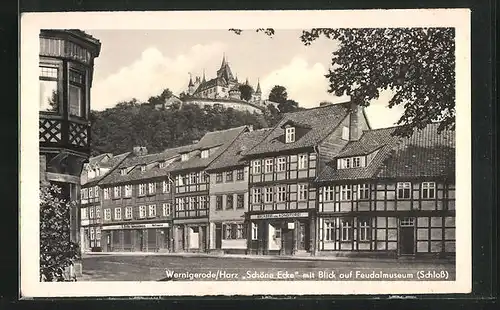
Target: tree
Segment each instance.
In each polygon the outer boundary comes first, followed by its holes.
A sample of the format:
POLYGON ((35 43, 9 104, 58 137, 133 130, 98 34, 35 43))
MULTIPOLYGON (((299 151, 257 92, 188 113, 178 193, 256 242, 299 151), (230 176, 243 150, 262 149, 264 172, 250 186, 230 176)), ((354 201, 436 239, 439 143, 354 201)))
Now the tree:
POLYGON ((298 102, 289 99, 284 102, 279 103, 278 106, 280 113, 285 113, 297 111, 299 106, 298 102))
POLYGON ((276 85, 270 91, 268 99, 271 101, 279 103, 285 103, 288 98, 288 96, 286 88, 284 86, 276 85))
MULTIPOLYGON (((397 135, 408 136, 416 129, 422 128, 433 122, 440 122, 439 131, 455 128, 455 32, 453 28, 371 28, 345 29, 318 28, 304 31, 300 38, 305 45, 309 45, 321 36, 339 42, 339 48, 332 53, 332 65, 326 77, 329 81, 329 92, 338 96, 348 95, 362 105, 368 106, 371 100, 379 97, 381 90, 391 90, 393 94, 388 107, 403 106, 404 112, 398 123, 397 135)), ((242 32, 229 29, 237 34, 242 32)))
POLYGON ((65 273, 66 269, 73 264, 73 260, 78 259, 80 255, 79 245, 70 240, 70 209, 72 204, 61 199, 60 200, 61 188, 54 185, 49 186, 51 187, 42 186, 40 192, 40 281, 69 281, 65 273))
POLYGON ((252 86, 246 84, 242 84, 239 86, 239 90, 241 94, 240 97, 240 99, 248 101, 251 99, 254 92, 254 90, 252 87, 252 86))

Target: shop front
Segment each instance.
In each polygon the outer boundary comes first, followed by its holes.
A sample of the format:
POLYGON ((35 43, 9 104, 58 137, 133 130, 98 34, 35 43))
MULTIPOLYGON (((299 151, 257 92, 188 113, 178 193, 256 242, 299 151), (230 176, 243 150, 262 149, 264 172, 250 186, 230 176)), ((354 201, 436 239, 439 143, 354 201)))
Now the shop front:
POLYGON ((209 227, 208 218, 202 219, 178 219, 174 220, 173 232, 175 241, 174 250, 176 252, 205 252, 208 250, 209 238, 209 227))
POLYGON ((248 216, 248 231, 250 232, 247 237, 247 246, 249 254, 267 255, 293 255, 309 253, 313 253, 314 237, 314 220, 311 212, 288 212, 284 213, 276 213, 254 214, 248 216))
POLYGON ((101 245, 104 252, 128 252, 170 252, 172 248, 173 242, 170 223, 150 223, 146 224, 132 224, 114 225, 102 226, 102 234, 101 245))

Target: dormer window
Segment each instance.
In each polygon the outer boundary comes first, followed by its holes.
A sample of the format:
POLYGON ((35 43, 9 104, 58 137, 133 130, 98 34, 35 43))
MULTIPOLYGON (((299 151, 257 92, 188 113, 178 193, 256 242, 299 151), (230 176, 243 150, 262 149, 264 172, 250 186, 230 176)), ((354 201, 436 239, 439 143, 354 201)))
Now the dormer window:
POLYGON ((209 156, 209 151, 208 149, 206 150, 202 150, 201 153, 201 158, 208 158, 209 156))
POLYGON ((347 169, 352 168, 365 167, 366 165, 366 161, 364 156, 356 156, 358 157, 342 158, 337 160, 337 168, 340 169, 347 169))
POLYGON ((189 158, 187 153, 183 153, 185 154, 181 154, 181 161, 187 161, 189 158))
POLYGON ((285 129, 285 141, 286 143, 290 143, 295 142, 295 127, 289 127, 285 129))
POLYGON ((126 175, 127 171, 127 169, 125 168, 121 168, 120 171, 120 175, 126 175))
POLYGON ((342 131, 342 139, 345 140, 349 140, 349 134, 350 136, 349 127, 347 126, 343 126, 342 131))
POLYGON ((159 164, 160 169, 161 168, 165 168, 166 166, 166 162, 165 161, 161 161, 159 164))
POLYGON ((146 171, 146 165, 141 165, 140 170, 142 172, 146 171))

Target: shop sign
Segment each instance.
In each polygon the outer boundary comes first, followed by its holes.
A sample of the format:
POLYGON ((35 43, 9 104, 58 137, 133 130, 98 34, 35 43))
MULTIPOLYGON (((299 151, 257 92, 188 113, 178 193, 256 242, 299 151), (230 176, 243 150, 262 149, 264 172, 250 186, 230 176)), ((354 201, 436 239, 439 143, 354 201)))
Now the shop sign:
POLYGON ((291 213, 275 213, 263 214, 251 215, 250 219, 274 219, 289 218, 308 217, 310 213, 306 212, 295 212, 291 213))
POLYGON ((104 226, 103 225, 102 230, 108 230, 127 229, 136 229, 140 228, 144 229, 151 228, 155 228, 170 227, 170 223, 150 223, 148 224, 132 224, 114 225, 104 226))

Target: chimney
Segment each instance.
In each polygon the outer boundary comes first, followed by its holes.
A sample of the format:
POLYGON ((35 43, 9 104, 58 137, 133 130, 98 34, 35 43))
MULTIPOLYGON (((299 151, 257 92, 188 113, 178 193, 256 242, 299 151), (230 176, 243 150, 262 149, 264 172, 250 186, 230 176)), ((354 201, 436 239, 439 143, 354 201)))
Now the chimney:
POLYGON ((148 153, 147 148, 143 146, 136 146, 134 147, 133 148, 133 154, 136 156, 140 156, 147 155, 148 153))
POLYGON ((360 106, 356 103, 352 101, 351 102, 350 108, 349 129, 349 139, 350 141, 354 141, 359 140, 362 134, 361 122, 362 122, 363 115, 363 111, 364 107, 360 106))

